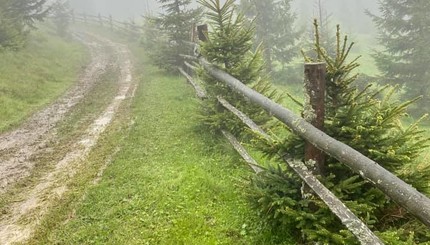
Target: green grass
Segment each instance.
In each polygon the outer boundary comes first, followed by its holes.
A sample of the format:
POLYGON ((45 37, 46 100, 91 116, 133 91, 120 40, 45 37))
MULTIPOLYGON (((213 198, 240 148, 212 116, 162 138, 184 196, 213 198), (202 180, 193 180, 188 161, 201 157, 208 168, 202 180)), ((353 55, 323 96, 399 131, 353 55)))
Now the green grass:
POLYGON ((84 47, 80 44, 69 40, 65 40, 57 36, 46 26, 42 26, 40 30, 34 31, 30 36, 27 46, 18 52, 8 51, 0 51, 0 133, 12 128, 18 125, 33 112, 52 101, 59 96, 77 80, 83 65, 84 67, 89 57, 84 47))
POLYGON ((15 183, 7 192, 2 194, 0 201, 0 213, 7 213, 9 208, 7 205, 21 199, 22 190, 26 188, 34 185, 41 176, 45 173, 52 171, 53 166, 63 158, 70 150, 70 146, 71 142, 76 142, 82 134, 95 119, 99 116, 103 109, 107 107, 116 93, 118 87, 117 78, 119 74, 118 70, 111 68, 100 75, 92 88, 87 92, 93 96, 86 96, 80 103, 73 107, 71 111, 66 114, 64 119, 59 122, 55 139, 48 142, 46 146, 48 150, 32 156, 31 160, 35 165, 35 167, 29 176, 15 183))
MULTIPOLYGON (((134 124, 128 127, 127 116, 122 115, 114 122, 90 156, 85 167, 69 187, 69 191, 63 199, 58 201, 53 210, 43 222, 30 244, 275 244, 276 236, 271 234, 261 222, 255 210, 250 207, 245 196, 243 182, 251 172, 232 149, 222 141, 210 138, 198 129, 200 123, 197 116, 199 104, 192 90, 181 77, 167 76, 147 63, 136 64, 135 80, 139 76, 140 84, 129 115, 133 115, 134 124), (94 186, 87 183, 95 176, 98 167, 117 143, 121 149, 107 169, 100 183, 94 186)), ((141 51, 134 49, 132 53, 136 54, 141 51)))

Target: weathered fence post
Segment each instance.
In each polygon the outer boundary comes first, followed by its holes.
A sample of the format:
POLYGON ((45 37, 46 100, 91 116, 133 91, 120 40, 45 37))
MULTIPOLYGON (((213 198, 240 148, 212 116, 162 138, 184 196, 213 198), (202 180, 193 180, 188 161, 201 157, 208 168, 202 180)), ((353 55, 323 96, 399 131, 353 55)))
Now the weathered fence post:
POLYGON ((208 25, 206 24, 201 25, 197 26, 198 36, 199 40, 205 42, 207 41, 208 27, 208 25))
MULTIPOLYGON (((324 126, 325 108, 325 100, 326 82, 325 78, 326 74, 326 63, 306 63, 304 67, 304 73, 305 77, 304 81, 305 93, 305 106, 303 114, 304 119, 314 126, 318 129, 323 131, 324 126)), ((306 142, 305 149, 305 154, 304 158, 305 162, 311 160, 315 162, 315 165, 313 170, 314 174, 320 175, 324 175, 324 170, 325 154, 319 149, 309 142, 306 142)))
POLYGON ((198 39, 197 41, 197 35, 196 28, 197 28, 195 23, 193 23, 191 31, 191 39, 190 41, 194 43, 197 43, 198 39))
POLYGON ((85 24, 87 24, 87 17, 86 13, 83 13, 84 21, 85 24))

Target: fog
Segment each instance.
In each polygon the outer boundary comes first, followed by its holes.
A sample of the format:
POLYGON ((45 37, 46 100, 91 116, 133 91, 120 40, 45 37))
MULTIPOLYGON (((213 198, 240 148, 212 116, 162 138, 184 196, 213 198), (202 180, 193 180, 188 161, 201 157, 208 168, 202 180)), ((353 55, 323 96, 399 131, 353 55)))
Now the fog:
MULTIPOLYGON (((374 33, 375 29, 370 17, 364 13, 366 9, 373 13, 378 14, 378 3, 374 0, 320 0, 322 7, 322 12, 323 18, 328 17, 329 23, 333 25, 340 24, 343 30, 349 33, 366 33, 370 34, 374 33)), ((297 15, 298 21, 301 25, 310 25, 310 22, 319 15, 318 0, 294 0, 292 6, 297 15)))
MULTIPOLYGON (((363 12, 367 9, 374 13, 378 13, 377 6, 377 1, 373 0, 320 0, 323 7, 323 16, 328 16, 332 25, 341 24, 343 30, 350 33, 364 33, 368 32, 372 33, 374 31, 373 24, 368 16, 363 12)), ((69 0, 71 5, 76 11, 80 13, 84 12, 90 14, 112 15, 114 18, 123 20, 136 19, 140 18, 145 15, 156 15, 161 12, 160 5, 156 0, 69 0)), ((310 25, 313 18, 317 17, 319 12, 318 7, 317 0, 294 0, 292 4, 293 9, 297 16, 297 25, 302 26, 310 25)), ((193 1, 193 5, 197 6, 197 1, 193 1)))
POLYGON ((96 14, 106 15, 111 15, 115 18, 125 20, 140 18, 144 15, 155 15, 160 12, 159 8, 159 4, 154 0, 69 0, 70 4, 75 11, 79 13, 96 14))

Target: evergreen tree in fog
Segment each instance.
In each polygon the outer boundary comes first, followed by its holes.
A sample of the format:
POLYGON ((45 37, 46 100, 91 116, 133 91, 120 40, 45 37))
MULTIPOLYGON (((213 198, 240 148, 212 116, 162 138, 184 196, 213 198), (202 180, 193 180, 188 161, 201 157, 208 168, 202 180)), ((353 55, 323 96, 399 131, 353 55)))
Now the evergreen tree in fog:
POLYGON ((35 21, 42 21, 48 13, 49 8, 46 7, 46 0, 0 0, 0 48, 11 48, 15 49, 20 47, 24 44, 30 28, 35 28, 35 21))
POLYGON ((262 43, 264 51, 264 58, 268 71, 272 71, 273 62, 278 61, 283 64, 290 62, 296 54, 293 50, 297 39, 299 35, 293 29, 293 24, 296 17, 291 11, 291 0, 267 0, 263 1, 259 0, 241 0, 241 7, 245 14, 251 19, 255 19, 257 43, 262 43))
POLYGON ((158 0, 158 2, 162 4, 162 8, 166 12, 156 19, 160 24, 162 29, 167 33, 170 48, 166 50, 163 55, 170 68, 173 68, 182 66, 183 60, 180 56, 180 54, 186 54, 190 48, 186 45, 184 45, 183 41, 190 40, 192 26, 197 22, 201 11, 197 9, 190 9, 191 0, 158 0))
POLYGON ((379 5, 381 16, 370 14, 379 30, 379 43, 385 46, 385 51, 375 53, 375 59, 379 68, 385 76, 385 82, 390 83, 405 85, 406 96, 411 97, 422 95, 423 99, 417 104, 420 105, 416 111, 424 110, 425 112, 429 112, 428 105, 430 101, 430 73, 429 69, 430 59, 430 47, 429 43, 430 39, 430 1, 426 0, 380 0, 379 5))

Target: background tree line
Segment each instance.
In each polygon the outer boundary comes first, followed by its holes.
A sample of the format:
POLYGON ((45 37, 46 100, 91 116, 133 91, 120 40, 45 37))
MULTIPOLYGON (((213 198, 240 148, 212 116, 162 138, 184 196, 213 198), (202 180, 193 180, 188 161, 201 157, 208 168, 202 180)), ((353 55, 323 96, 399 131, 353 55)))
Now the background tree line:
POLYGON ((59 0, 53 3, 48 3, 47 0, 0 0, 0 50, 5 49, 10 49, 15 50, 21 48, 25 43, 30 32, 36 28, 36 23, 44 20, 50 15, 52 15, 55 26, 56 24, 57 31, 60 35, 65 36, 71 17, 71 10, 66 0, 59 0))

